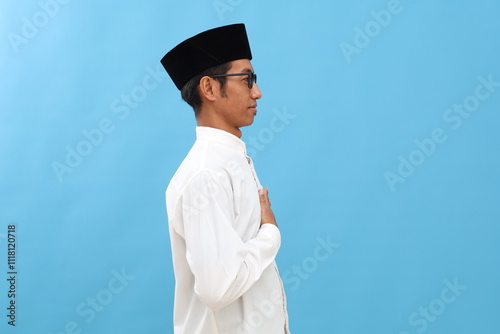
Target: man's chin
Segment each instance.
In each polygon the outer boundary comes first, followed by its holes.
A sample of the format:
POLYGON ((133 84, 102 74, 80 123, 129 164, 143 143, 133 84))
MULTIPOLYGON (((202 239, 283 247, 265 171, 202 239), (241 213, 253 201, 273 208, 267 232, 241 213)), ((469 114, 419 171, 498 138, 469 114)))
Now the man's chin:
POLYGON ((254 117, 250 117, 252 118, 247 120, 246 121, 241 123, 238 127, 246 127, 252 125, 254 122, 254 117))
POLYGON ((250 121, 246 124, 241 127, 244 127, 249 126, 253 124, 254 120, 253 118, 251 121, 250 121))

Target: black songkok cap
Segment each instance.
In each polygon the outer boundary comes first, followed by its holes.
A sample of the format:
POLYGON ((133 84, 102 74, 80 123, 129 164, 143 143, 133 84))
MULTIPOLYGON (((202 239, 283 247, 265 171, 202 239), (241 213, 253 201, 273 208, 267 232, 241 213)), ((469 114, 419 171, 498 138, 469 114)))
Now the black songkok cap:
POLYGON ((244 24, 234 24, 216 28, 203 32, 184 41, 175 47, 164 56, 160 61, 179 90, 193 77, 210 68, 227 62, 242 59, 252 59, 251 52, 244 24))

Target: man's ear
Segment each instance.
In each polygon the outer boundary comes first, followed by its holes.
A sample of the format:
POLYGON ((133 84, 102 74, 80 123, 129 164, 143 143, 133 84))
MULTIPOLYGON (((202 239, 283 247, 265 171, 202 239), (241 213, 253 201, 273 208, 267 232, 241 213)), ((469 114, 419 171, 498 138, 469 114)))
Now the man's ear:
POLYGON ((218 88, 214 85, 213 86, 213 81, 209 76, 205 76, 200 79, 200 81, 199 88, 201 97, 210 101, 214 101, 216 98, 218 92, 218 88))

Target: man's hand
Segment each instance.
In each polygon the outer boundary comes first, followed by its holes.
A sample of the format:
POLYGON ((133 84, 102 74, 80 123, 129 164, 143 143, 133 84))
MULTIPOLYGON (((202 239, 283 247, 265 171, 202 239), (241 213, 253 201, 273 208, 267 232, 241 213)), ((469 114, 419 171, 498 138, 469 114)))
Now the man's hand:
POLYGON ((278 227, 274 214, 271 208, 271 204, 268 195, 268 190, 269 189, 265 188, 263 189, 259 189, 259 196, 261 207, 261 226, 267 223, 272 224, 278 227))

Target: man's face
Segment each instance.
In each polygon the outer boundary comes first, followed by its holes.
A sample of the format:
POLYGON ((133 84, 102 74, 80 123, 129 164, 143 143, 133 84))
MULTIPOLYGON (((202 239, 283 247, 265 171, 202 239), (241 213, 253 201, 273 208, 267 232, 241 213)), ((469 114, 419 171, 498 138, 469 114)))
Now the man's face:
MULTIPOLYGON (((245 75, 240 76, 226 76, 225 95, 217 99, 217 112, 221 120, 228 126, 234 128, 238 128, 251 125, 257 112, 257 103, 256 101, 262 97, 258 84, 254 83, 252 88, 248 88, 248 83, 249 77, 245 75)), ((253 72, 254 70, 248 59, 232 61, 232 65, 227 74, 253 72)))

